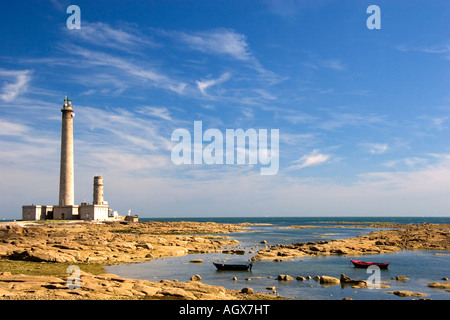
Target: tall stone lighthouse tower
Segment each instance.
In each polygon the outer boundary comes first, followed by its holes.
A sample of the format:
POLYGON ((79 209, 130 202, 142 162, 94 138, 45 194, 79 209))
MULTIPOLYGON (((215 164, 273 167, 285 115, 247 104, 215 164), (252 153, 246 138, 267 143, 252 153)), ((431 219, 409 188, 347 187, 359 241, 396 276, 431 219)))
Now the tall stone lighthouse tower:
POLYGON ((64 101, 64 104, 61 110, 62 114, 62 123, 61 146, 60 176, 59 201, 59 206, 74 206, 74 163, 73 140, 73 123, 74 111, 70 100, 67 96, 64 101))

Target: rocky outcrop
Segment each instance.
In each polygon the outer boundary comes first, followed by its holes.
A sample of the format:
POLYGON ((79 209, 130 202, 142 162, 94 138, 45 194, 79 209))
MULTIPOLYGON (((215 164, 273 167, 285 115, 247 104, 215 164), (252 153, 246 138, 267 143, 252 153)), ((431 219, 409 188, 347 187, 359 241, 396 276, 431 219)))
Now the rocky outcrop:
POLYGON ((115 264, 150 260, 160 257, 185 255, 189 253, 197 253, 220 252, 224 246, 236 245, 238 241, 222 236, 216 236, 215 233, 224 233, 245 230, 240 226, 229 224, 185 222, 147 222, 131 224, 74 222, 68 223, 49 223, 40 225, 23 223, 23 227, 17 223, 5 224, 0 224, 0 257, 15 260, 81 264, 87 263, 115 264), (203 235, 189 234, 194 232, 203 233, 203 235))
POLYGON ((325 285, 336 285, 340 283, 340 279, 328 276, 322 275, 320 278, 319 283, 325 285))
POLYGON ((350 286, 353 288, 368 288, 366 280, 358 280, 352 279, 344 274, 341 274, 340 279, 341 284, 344 288, 346 286, 350 286))
MULTIPOLYGON (((213 286, 196 281, 181 282, 165 280, 158 282, 152 282, 145 280, 140 280, 123 278, 113 274, 92 275, 92 274, 81 272, 80 277, 80 283, 79 287, 69 289, 67 282, 67 278, 63 278, 51 276, 41 276, 13 275, 10 273, 5 272, 0 274, 0 299, 25 299, 29 300, 36 299, 117 299, 172 299, 195 300, 228 300, 243 299, 243 295, 247 295, 254 292, 249 289, 240 291, 234 290, 228 290, 220 286, 213 286)), ((255 294, 255 300, 264 296, 260 294, 255 294)))
MULTIPOLYGON (((269 260, 275 260, 280 261, 278 257, 289 258, 298 258, 307 255, 313 256, 336 255, 351 255, 374 254, 389 253, 401 250, 450 250, 450 225, 440 224, 435 225, 426 223, 415 225, 389 225, 395 229, 373 231, 367 235, 364 235, 353 238, 327 241, 320 241, 282 245, 280 244, 258 251, 256 256, 251 259, 254 261, 269 260)), ((385 223, 380 225, 374 225, 371 227, 386 227, 385 223)))
POLYGON ((279 276, 278 274, 277 280, 282 281, 292 281, 294 280, 292 276, 288 275, 280 274, 279 276))
POLYGON ((390 294, 393 294, 398 296, 401 297, 423 297, 427 295, 423 293, 409 291, 405 290, 398 290, 396 291, 387 292, 390 294))
POLYGON ((441 289, 450 289, 450 282, 433 282, 427 285, 429 287, 441 289))
MULTIPOLYGON (((128 224, 84 222, 72 221, 64 223, 55 223, 50 221, 42 224, 28 223, 0 223, 0 259, 72 264, 81 267, 90 263, 104 265, 144 261, 160 257, 185 255, 191 253, 221 252, 225 246, 234 246, 240 242, 222 235, 225 233, 246 230, 246 226, 231 224, 184 222, 145 222, 128 224)), ((184 282, 164 280, 157 282, 122 278, 112 274, 95 275, 81 272, 79 289, 67 282, 69 275, 62 277, 33 276, 3 272, 0 276, 0 299, 192 299, 264 299, 271 296, 259 293, 250 294, 250 289, 245 294, 239 290, 228 290, 222 287, 203 284, 200 275, 193 275, 192 281, 184 282)))

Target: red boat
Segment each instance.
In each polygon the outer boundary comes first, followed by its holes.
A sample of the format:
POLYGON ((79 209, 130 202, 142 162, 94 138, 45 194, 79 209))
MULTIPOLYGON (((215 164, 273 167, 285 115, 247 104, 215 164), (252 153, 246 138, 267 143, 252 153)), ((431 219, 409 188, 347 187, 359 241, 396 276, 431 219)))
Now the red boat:
POLYGON ((383 263, 371 262, 367 262, 355 260, 350 260, 356 268, 357 267, 362 268, 366 268, 373 265, 374 266, 379 266, 377 267, 384 269, 389 267, 387 266, 391 263, 383 263))

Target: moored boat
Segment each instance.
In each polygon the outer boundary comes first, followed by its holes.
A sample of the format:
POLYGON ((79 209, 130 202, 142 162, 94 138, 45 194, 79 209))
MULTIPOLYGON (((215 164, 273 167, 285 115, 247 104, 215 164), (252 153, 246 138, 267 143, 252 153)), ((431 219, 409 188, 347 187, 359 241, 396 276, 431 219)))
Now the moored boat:
POLYGON ((368 262, 356 260, 351 259, 350 261, 352 262, 355 267, 362 268, 366 268, 370 266, 377 266, 380 268, 388 268, 388 265, 391 263, 384 263, 372 262, 368 262))
POLYGON ((220 270, 225 270, 244 271, 251 271, 251 270, 253 263, 238 264, 234 264, 217 262, 213 262, 213 263, 219 271, 220 270))

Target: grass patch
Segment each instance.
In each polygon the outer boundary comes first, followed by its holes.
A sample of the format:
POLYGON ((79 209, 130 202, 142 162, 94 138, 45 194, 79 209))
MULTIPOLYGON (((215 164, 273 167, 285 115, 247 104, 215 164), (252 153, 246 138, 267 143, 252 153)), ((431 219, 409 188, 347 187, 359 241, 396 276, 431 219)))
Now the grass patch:
MULTIPOLYGON (((67 276, 66 269, 71 265, 75 265, 72 263, 60 263, 38 262, 25 261, 7 260, 0 259, 0 272, 9 272, 12 274, 37 275, 38 276, 55 276, 60 277, 67 276)), ((76 264, 81 270, 81 271, 96 275, 99 274, 105 273, 104 265, 96 264, 76 264)))

